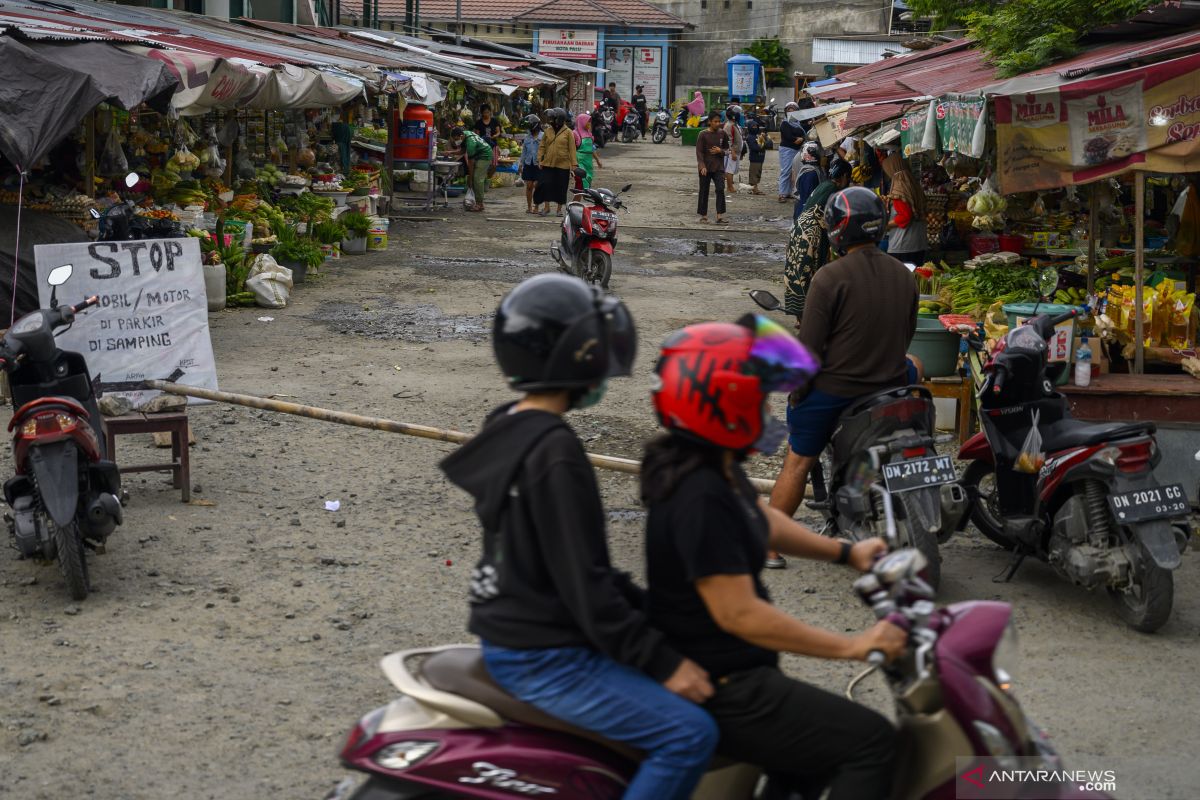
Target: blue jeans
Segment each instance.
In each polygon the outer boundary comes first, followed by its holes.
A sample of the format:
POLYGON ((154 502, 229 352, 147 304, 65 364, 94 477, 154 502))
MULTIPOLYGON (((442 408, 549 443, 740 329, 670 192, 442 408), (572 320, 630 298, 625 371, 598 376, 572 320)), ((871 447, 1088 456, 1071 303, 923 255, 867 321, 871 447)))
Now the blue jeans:
POLYGON ((509 693, 559 719, 645 751, 647 755, 624 794, 624 800, 687 800, 705 772, 718 740, 718 730, 711 716, 697 705, 673 693, 642 672, 616 662, 588 647, 518 650, 503 648, 483 642, 483 659, 492 678, 509 693))
POLYGON ((781 147, 779 150, 780 156, 779 197, 787 197, 793 194, 795 189, 794 176, 792 172, 793 161, 799 153, 797 149, 781 147))

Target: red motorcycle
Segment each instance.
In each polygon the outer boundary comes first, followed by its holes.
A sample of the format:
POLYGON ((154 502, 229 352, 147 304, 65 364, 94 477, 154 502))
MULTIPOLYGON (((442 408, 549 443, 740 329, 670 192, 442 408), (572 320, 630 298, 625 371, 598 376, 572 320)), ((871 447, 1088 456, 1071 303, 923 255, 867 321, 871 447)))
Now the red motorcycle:
POLYGON ((1161 485, 1153 471, 1160 461, 1153 422, 1095 424, 1071 419, 1066 397, 1053 388, 1063 364, 1047 365, 1048 340, 1054 336, 1056 325, 1077 315, 1074 310, 1055 317, 1040 315, 1011 330, 998 345, 984 369, 987 376, 980 394, 982 432, 963 445, 958 458, 972 462, 961 479, 972 504, 971 519, 984 535, 1013 554, 1006 579, 1010 579, 1026 556, 1033 555, 1075 584, 1091 589, 1104 587, 1120 615, 1133 628, 1150 633, 1167 621, 1173 602, 1173 570, 1178 567, 1189 536, 1189 504, 1182 484, 1161 485), (1035 427, 1042 441, 1031 462, 1028 442, 1035 427))
POLYGON ((86 362, 82 354, 60 350, 55 343, 55 329, 72 324, 77 314, 98 303, 96 295, 75 306, 58 306, 55 289, 69 278, 73 267, 65 265, 50 272, 49 283, 54 288, 49 309, 40 309, 24 316, 9 329, 0 345, 0 368, 8 373, 15 412, 8 428, 13 434, 16 475, 4 484, 4 496, 13 513, 6 516, 18 552, 25 558, 58 559, 72 599, 85 600, 89 590, 85 545, 102 552, 104 540, 123 519, 119 473, 115 463, 106 459, 100 414, 86 362))
POLYGON ((614 194, 610 189, 584 189, 575 194, 578 199, 567 204, 562 224, 560 244, 551 245, 551 254, 562 270, 608 290, 612 269, 612 256, 617 240, 618 210, 627 208, 619 196, 632 188, 631 184, 623 187, 620 193, 614 194))

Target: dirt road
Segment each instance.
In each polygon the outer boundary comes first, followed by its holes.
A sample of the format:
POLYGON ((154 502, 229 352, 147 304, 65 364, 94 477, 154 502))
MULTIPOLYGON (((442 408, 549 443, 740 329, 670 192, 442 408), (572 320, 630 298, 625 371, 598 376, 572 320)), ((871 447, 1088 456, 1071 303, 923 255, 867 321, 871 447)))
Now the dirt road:
MULTIPOLYGON (((0 798, 318 798, 342 776, 335 754, 355 718, 393 696, 376 662, 393 649, 470 639, 464 629, 466 576, 479 545, 468 497, 445 483, 435 465, 453 446, 238 408, 208 406, 194 409, 193 504, 183 506, 164 475, 130 476, 127 521, 92 565, 95 594, 79 605, 68 602, 58 569, 0 557, 0 798), (326 500, 340 500, 340 511, 325 511, 326 500)), ((522 221, 496 222, 452 208, 426 223, 399 222, 388 253, 339 261, 300 289, 286 311, 238 310, 210 316, 222 388, 471 432, 491 407, 511 397, 498 378, 487 341, 491 313, 499 297, 519 279, 550 269, 547 247, 557 235, 555 221, 525 216, 523 189, 505 189, 489 196, 488 216, 522 221)), ((1004 553, 971 532, 944 547, 943 596, 948 602, 981 597, 1013 602, 1025 656, 1016 687, 1031 715, 1046 727, 1072 766, 1116 769, 1121 798, 1195 797, 1196 655, 1200 650, 1200 570, 1190 554, 1177 574, 1174 617, 1157 636, 1136 635, 1116 620, 1106 598, 1067 586, 1038 564, 1027 564, 1010 584, 992 582, 1008 562, 1004 553)), ((670 143, 606 147, 600 185, 633 184, 612 287, 628 302, 640 327, 641 351, 635 377, 614 382, 605 402, 571 420, 592 451, 635 457, 655 426, 647 398, 655 349, 669 331, 697 320, 734 318, 747 309, 746 288, 779 286, 788 210, 774 200, 775 154, 770 154, 763 197, 735 196, 730 209, 735 231, 694 226, 695 175, 690 153, 670 143)), ((849 592, 852 575, 842 567, 796 564, 766 578, 781 607, 837 631, 857 631, 870 621, 849 592)), ((615 558, 640 575, 641 514, 634 479, 612 473, 601 475, 615 558)), ((850 665, 789 658, 789 671, 838 691, 856 670, 850 665)), ((162 456, 148 442, 130 438, 120 452, 127 464, 162 456)), ((775 463, 759 459, 750 471, 770 478, 775 463)), ((866 699, 883 702, 882 684, 870 684, 866 699)))

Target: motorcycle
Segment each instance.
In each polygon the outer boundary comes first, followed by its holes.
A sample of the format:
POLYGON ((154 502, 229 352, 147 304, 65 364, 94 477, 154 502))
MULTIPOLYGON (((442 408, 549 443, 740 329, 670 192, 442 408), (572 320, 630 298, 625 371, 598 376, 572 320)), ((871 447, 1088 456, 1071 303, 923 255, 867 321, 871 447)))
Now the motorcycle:
MULTIPOLYGON (((919 385, 893 388, 857 399, 842 413, 827 450, 831 463, 827 502, 808 504, 826 515, 826 535, 847 537, 854 541, 875 537, 898 538, 901 547, 915 547, 926 557, 928 580, 936 590, 940 582, 939 544, 946 542, 965 523, 970 500, 959 483, 953 458, 936 453, 933 399, 929 390, 919 385)), ((782 311, 782 303, 769 292, 754 289, 749 296, 767 311, 782 311)))
MULTIPOLYGON (((621 797, 642 755, 631 748, 562 722, 509 695, 488 676, 477 645, 453 645, 392 653, 381 660, 382 670, 402 696, 362 717, 351 730, 339 756, 344 767, 369 775, 357 791, 347 779, 329 796, 334 800, 421 800, 553 795, 568 800, 615 800, 621 797)), ((881 668, 896 702, 900 744, 894 783, 896 797, 954 797, 957 782, 965 780, 957 760, 1028 758, 1029 771, 1061 772, 1060 760, 1044 733, 1025 715, 1013 692, 1016 633, 1009 604, 988 601, 966 602, 943 608, 934 607, 932 588, 920 576, 926 560, 918 551, 898 550, 880 560, 854 584, 858 594, 879 618, 886 618, 906 631, 909 648, 893 665, 883 666, 883 653, 871 653, 871 667, 849 684, 847 695, 870 673, 881 668)), ((783 796, 770 780, 762 794, 755 792, 762 780, 759 768, 717 756, 693 795, 697 800, 750 800, 754 797, 783 796)), ((1075 785, 1038 783, 1039 797, 1104 798, 1102 794, 1078 792, 1075 785)))
POLYGON ((677 139, 681 137, 683 128, 687 127, 688 111, 686 107, 681 107, 676 115, 675 119, 671 126, 670 132, 672 137, 677 139))
POLYGON ((996 347, 984 369, 986 378, 980 397, 982 431, 963 445, 958 458, 970 462, 962 481, 971 499, 971 519, 984 535, 1013 554, 1005 579, 1010 579, 1029 554, 1047 563, 1066 580, 1090 589, 1105 588, 1122 620, 1139 631, 1152 632, 1168 621, 1173 601, 1173 570, 1179 566, 1190 534, 1187 518, 1191 510, 1182 484, 1162 485, 1153 472, 1160 460, 1153 423, 1090 423, 1071 419, 1067 398, 1053 387, 1065 363, 1048 365, 1048 341, 1055 336, 1055 326, 1078 314, 1075 310, 1056 316, 1037 315, 1010 331, 996 347), (1030 463, 1025 441, 1035 427, 1041 438, 1044 463, 1030 463))
POLYGON ((636 140, 641 136, 640 123, 641 125, 641 118, 639 112, 633 108, 629 108, 626 112, 622 122, 620 131, 621 141, 626 144, 631 143, 636 140))
POLYGON ((612 270, 612 256, 617 240, 616 232, 618 221, 617 211, 627 207, 619 197, 633 187, 628 184, 615 194, 610 189, 598 188, 583 189, 576 196, 592 202, 589 204, 575 200, 566 205, 561 231, 561 243, 551 246, 551 254, 563 271, 574 274, 590 283, 599 283, 602 288, 608 289, 612 270))
MULTIPOLYGON (((115 204, 102 213, 93 208, 89 212, 98 223, 100 241, 130 241, 135 240, 182 237, 184 233, 178 223, 168 219, 151 219, 137 215, 137 205, 128 199, 115 204)), ((132 189, 140 180, 139 174, 135 172, 128 174, 124 180, 126 187, 132 189)))
POLYGON ((616 131, 615 113, 610 106, 602 106, 593 113, 593 137, 595 145, 598 149, 603 148, 605 144, 616 139, 617 129, 616 131))
POLYGON ((668 134, 670 126, 670 117, 668 112, 664 109, 660 107, 655 115, 651 133, 652 141, 656 144, 660 144, 664 141, 668 134))
POLYGON ((100 412, 86 361, 81 354, 58 349, 55 340, 56 329, 73 324, 76 315, 99 302, 95 295, 74 306, 58 306, 57 287, 68 281, 73 269, 69 264, 52 269, 47 280, 52 289, 50 309, 40 309, 22 317, 7 332, 0 346, 0 366, 8 375, 15 412, 7 428, 12 432, 16 474, 4 484, 4 497, 13 512, 5 516, 17 551, 25 558, 57 559, 73 600, 85 600, 89 590, 85 545, 102 553, 105 539, 123 519, 120 478, 116 464, 106 458, 100 412))

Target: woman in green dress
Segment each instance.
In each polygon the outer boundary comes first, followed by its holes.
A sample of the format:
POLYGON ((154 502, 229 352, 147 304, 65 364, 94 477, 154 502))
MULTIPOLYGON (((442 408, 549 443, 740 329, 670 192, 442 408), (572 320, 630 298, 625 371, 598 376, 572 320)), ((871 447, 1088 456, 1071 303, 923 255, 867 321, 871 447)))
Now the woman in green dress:
POLYGON ((591 127, 591 115, 587 113, 582 113, 577 116, 575 130, 576 152, 578 160, 578 165, 586 174, 580 187, 577 183, 577 188, 591 188, 595 168, 602 168, 603 164, 598 154, 595 150, 591 127))

